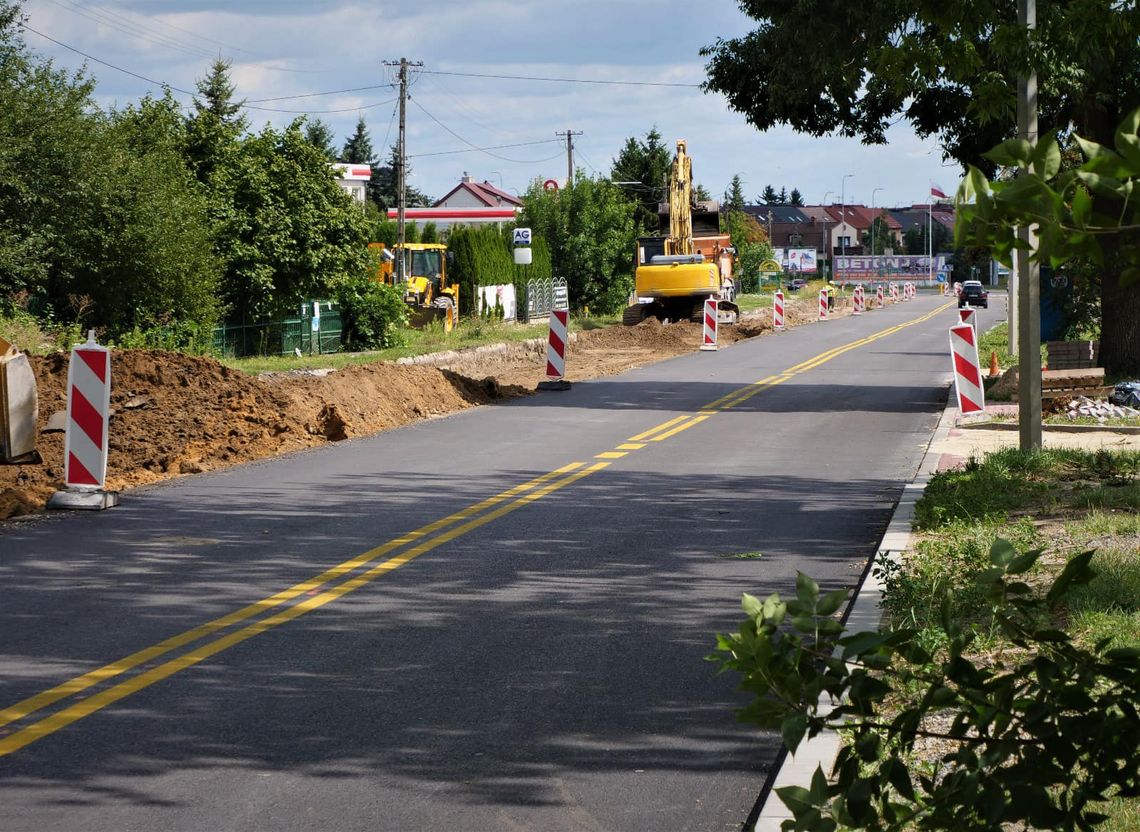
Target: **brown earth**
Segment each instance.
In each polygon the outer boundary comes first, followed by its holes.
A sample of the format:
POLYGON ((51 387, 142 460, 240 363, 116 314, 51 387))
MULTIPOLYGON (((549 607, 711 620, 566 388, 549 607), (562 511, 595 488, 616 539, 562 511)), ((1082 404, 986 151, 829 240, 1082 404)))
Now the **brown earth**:
MULTIPOLYGON (((203 472, 371 433, 471 407, 531 393, 545 370, 544 346, 515 343, 496 353, 470 351, 449 358, 444 366, 414 365, 385 362, 353 366, 326 374, 303 371, 251 377, 209 358, 157 351, 126 350, 114 352, 107 489, 122 490, 175 476, 203 472)), ((39 393, 40 433, 37 446, 42 464, 0 465, 0 520, 39 510, 61 485, 63 474, 63 432, 42 432, 50 415, 66 408, 67 354, 31 358, 39 393)), ((567 379, 579 381, 620 372, 694 350, 700 342, 700 327, 689 323, 661 324, 653 318, 636 327, 616 326, 578 333, 567 350, 567 379)), ((772 329, 767 312, 720 330, 721 343, 731 343, 772 329)), ((814 319, 814 303, 788 302, 788 324, 795 325, 814 319)))

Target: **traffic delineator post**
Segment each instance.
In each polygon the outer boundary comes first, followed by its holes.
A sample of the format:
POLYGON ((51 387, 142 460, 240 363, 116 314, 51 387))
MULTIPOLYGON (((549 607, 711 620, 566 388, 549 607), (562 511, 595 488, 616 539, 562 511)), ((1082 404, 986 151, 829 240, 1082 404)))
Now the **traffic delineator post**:
POLYGON ((699 350, 706 351, 717 351, 718 326, 717 303, 716 298, 710 297, 705 300, 703 307, 702 342, 699 350))
POLYGON ((819 313, 818 320, 823 321, 828 320, 828 294, 826 289, 821 289, 819 293, 819 313))
POLYGON ((785 322, 784 295, 782 291, 776 291, 774 295, 773 306, 773 326, 776 331, 784 330, 785 322))
POLYGON ((58 491, 49 499, 48 507, 98 510, 118 505, 118 493, 104 491, 108 456, 111 374, 111 356, 108 348, 96 343, 92 329, 85 344, 76 345, 72 350, 69 362, 67 396, 67 421, 64 446, 64 480, 67 491, 58 491))
POLYGON ((858 316, 862 315, 864 311, 864 301, 863 286, 856 286, 853 292, 853 315, 858 316))
POLYGON ((980 371, 976 335, 974 328, 968 324, 959 324, 951 327, 949 332, 951 356, 955 378, 955 386, 959 410, 962 415, 966 415, 985 412, 984 388, 980 371))
POLYGON ((570 382, 565 380, 565 364, 566 346, 568 342, 568 310, 564 309, 551 310, 549 321, 549 333, 546 353, 547 361, 546 374, 547 380, 538 384, 538 388, 544 390, 565 390, 570 388, 570 382))
POLYGON ((885 309, 885 300, 884 287, 880 284, 876 289, 877 309, 885 309))
POLYGON ((889 285, 890 294, 892 303, 899 303, 899 288, 897 283, 891 282, 889 285))

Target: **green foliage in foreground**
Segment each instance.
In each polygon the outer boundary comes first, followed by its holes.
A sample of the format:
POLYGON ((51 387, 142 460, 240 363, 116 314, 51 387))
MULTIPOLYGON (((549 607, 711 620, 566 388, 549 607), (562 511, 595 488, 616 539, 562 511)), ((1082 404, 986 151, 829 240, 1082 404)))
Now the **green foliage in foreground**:
POLYGON ((788 787, 777 791, 795 817, 782 825, 785 830, 867 829, 992 830, 1011 823, 1039 829, 1091 829, 1105 820, 1102 808, 1109 798, 1140 796, 1140 649, 1114 648, 1107 638, 1086 650, 1052 624, 1053 611, 1072 589, 1092 582, 1091 551, 1073 558, 1042 595, 1024 580, 1042 552, 1020 552, 1000 538, 990 549, 990 567, 978 577, 1000 634, 1018 649, 1013 659, 974 660, 970 655, 976 637, 973 629, 959 624, 947 599, 940 616, 948 644, 937 652, 928 649, 914 628, 889 628, 881 632, 848 633, 834 617, 847 596, 844 590, 823 594, 809 577, 799 574, 795 599, 743 597, 746 618, 738 634, 718 636, 718 650, 709 658, 744 677, 740 687, 753 696, 740 718, 766 729, 778 729, 790 751, 825 729, 845 730, 851 741, 841 751, 831 780, 818 768, 810 788, 788 787), (933 772, 912 763, 910 756, 917 740, 933 736, 949 746, 933 772), (890 720, 882 717, 885 702, 902 689, 921 692, 890 720), (947 727, 933 726, 930 717, 945 716, 947 727))

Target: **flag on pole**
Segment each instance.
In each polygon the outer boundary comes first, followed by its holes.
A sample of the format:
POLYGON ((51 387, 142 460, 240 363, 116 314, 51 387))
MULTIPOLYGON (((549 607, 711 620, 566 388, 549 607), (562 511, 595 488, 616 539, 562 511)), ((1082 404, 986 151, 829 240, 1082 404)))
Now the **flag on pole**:
POLYGON ((930 192, 931 196, 941 199, 948 199, 947 194, 937 185, 931 182, 931 187, 930 192))

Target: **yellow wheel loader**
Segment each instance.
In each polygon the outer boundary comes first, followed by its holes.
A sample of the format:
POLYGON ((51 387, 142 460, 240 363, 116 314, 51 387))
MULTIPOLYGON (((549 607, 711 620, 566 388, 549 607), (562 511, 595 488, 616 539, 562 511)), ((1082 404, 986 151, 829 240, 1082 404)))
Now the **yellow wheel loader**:
POLYGON ((739 319, 739 308, 735 303, 736 287, 731 275, 732 253, 729 236, 719 233, 719 206, 715 203, 694 203, 693 196, 691 160, 686 151, 686 142, 679 139, 670 174, 667 220, 663 212, 663 229, 668 235, 639 238, 635 262, 635 302, 624 311, 623 322, 634 326, 650 316, 664 320, 702 320, 704 302, 711 297, 717 299, 718 321, 731 325, 739 319))
POLYGON ((446 245, 431 243, 409 243, 389 249, 382 243, 372 243, 368 247, 378 253, 380 261, 378 278, 385 283, 396 284, 402 260, 404 280, 404 298, 410 309, 409 322, 412 327, 421 328, 436 320, 443 321, 445 331, 450 332, 458 319, 458 284, 447 282, 448 253, 446 245))

